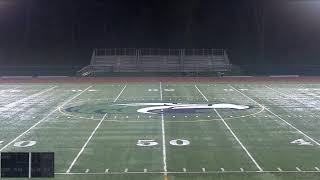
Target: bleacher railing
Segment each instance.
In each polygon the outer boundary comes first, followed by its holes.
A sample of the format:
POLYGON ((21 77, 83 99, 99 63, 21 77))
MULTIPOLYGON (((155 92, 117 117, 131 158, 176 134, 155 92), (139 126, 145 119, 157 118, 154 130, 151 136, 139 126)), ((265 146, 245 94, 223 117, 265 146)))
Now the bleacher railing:
POLYGON ((134 48, 99 48, 94 50, 94 55, 97 56, 221 56, 225 55, 225 50, 223 49, 172 49, 152 48, 142 48, 138 49, 134 48))

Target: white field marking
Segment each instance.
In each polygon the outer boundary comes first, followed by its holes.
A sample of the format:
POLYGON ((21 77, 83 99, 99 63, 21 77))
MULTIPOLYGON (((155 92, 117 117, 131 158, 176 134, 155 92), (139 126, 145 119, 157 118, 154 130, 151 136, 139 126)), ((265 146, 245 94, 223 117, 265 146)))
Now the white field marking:
MULTIPOLYGON (((161 120, 162 136, 162 146, 163 162, 163 171, 165 172, 164 175, 167 176, 167 164, 166 149, 165 133, 165 129, 164 116, 162 112, 161 115, 161 120)), ((161 102, 163 100, 162 91, 162 85, 161 81, 159 85, 160 89, 160 98, 161 102)))
POLYGON ((85 172, 85 173, 89 173, 90 169, 86 169, 85 172))
POLYGON ((312 141, 316 144, 320 146, 320 143, 315 140, 297 128, 279 116, 271 111, 270 109, 264 106, 248 96, 240 91, 239 91, 231 85, 228 85, 231 87, 237 91, 237 92, 251 100, 251 101, 256 103, 257 104, 262 107, 270 113, 272 114, 289 126, 294 129, 301 134, 312 141))
POLYGON ((32 98, 36 97, 49 91, 50 91, 55 88, 59 86, 55 86, 50 88, 49 88, 41 91, 37 93, 31 95, 19 100, 6 105, 5 105, 3 110, 7 110, 12 108, 21 103, 23 103, 31 99, 32 98))
POLYGON ((128 168, 127 167, 124 171, 126 174, 128 172, 128 168))
POLYGON ((244 169, 242 168, 239 169, 241 170, 239 171, 244 172, 244 169))
POLYGON ((123 92, 127 86, 126 84, 119 94, 115 99, 113 102, 116 102, 123 92))
MULTIPOLYGON (((126 172, 109 172, 108 174, 112 175, 131 174, 165 174, 163 173, 170 174, 204 174, 202 173, 211 174, 223 174, 227 173, 232 174, 240 173, 238 174, 249 173, 259 173, 257 174, 266 173, 277 173, 281 174, 294 173, 294 174, 299 173, 304 173, 302 174, 309 173, 316 173, 320 174, 320 171, 315 170, 303 171, 281 171, 276 170, 272 171, 223 171, 225 172, 219 171, 205 171, 207 172, 199 171, 192 171, 184 172, 180 171, 176 172, 172 171, 172 172, 169 171, 165 172, 161 171, 157 172, 152 171, 146 172, 139 171, 141 172, 135 172, 133 171, 125 173, 126 172)), ((55 175, 105 175, 107 174, 103 172, 89 173, 78 172, 75 172, 71 173, 55 173, 55 175)))
POLYGON ((296 167, 296 170, 301 172, 302 170, 298 167, 296 167))
POLYGON ((186 168, 183 168, 183 172, 186 172, 187 171, 186 168))
POLYGON ((204 97, 204 95, 196 85, 194 85, 198 91, 207 102, 209 102, 209 101, 206 97, 205 95, 204 97))
POLYGON ((147 172, 147 169, 145 167, 144 172, 147 172))
POLYGON ((225 169, 223 168, 220 169, 222 170, 220 171, 225 172, 225 169))
MULTIPOLYGON (((251 154, 238 138, 233 131, 222 117, 219 112, 215 109, 213 109, 215 112, 219 117, 230 132, 236 140, 239 143, 243 150, 244 150, 251 160, 259 170, 259 171, 263 171, 263 170, 253 157, 251 154)), ((198 89, 196 85, 195 86, 199 92, 204 98, 208 103, 208 100, 204 94, 199 90, 201 89, 198 89)))
POLYGON ((109 173, 109 169, 107 169, 106 168, 105 173, 109 173))
POLYGON ((87 145, 90 141, 100 126, 104 120, 107 115, 107 112, 100 121, 96 127, 92 132, 91 134, 81 149, 70 165, 67 171, 66 172, 66 173, 70 173, 71 170, 74 165, 80 156, 83 152, 87 145))
POLYGON ((320 169, 317 167, 313 167, 318 171, 320 171, 320 169))
POLYGON ((202 168, 202 172, 206 172, 206 169, 204 168, 202 168))
POLYGON ((27 133, 39 124, 44 121, 50 116, 60 109, 62 107, 70 102, 74 99, 79 96, 83 93, 85 92, 93 86, 90 86, 83 91, 74 96, 63 103, 59 106, 58 106, 52 111, 43 118, 36 123, 28 129, 22 133, 18 136, 3 147, 0 149, 0 153, 2 151, 18 139, 27 133))
POLYGON ((284 171, 282 169, 278 167, 277 170, 281 172, 284 171))

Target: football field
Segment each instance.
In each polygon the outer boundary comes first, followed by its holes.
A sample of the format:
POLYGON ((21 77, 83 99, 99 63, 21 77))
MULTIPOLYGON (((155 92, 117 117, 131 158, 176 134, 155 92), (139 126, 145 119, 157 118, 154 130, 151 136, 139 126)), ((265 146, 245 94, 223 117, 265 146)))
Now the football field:
POLYGON ((131 83, 58 83, 54 84, 44 83, 0 84, 0 152, 55 152, 55 179, 60 180, 92 179, 151 180, 209 180, 213 179, 224 180, 300 180, 304 179, 315 180, 320 178, 320 83, 286 82, 253 82, 247 83, 225 82, 145 82, 131 83))

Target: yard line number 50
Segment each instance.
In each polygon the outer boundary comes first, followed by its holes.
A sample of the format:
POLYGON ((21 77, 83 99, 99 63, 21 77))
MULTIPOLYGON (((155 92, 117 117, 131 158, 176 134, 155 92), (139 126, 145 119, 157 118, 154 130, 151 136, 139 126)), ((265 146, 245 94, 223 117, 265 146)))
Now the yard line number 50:
MULTIPOLYGON (((157 141, 153 140, 138 140, 137 144, 135 145, 145 147, 155 146, 159 144, 157 141)), ((169 143, 174 146, 185 146, 190 145, 190 141, 182 139, 173 139, 175 140, 170 140, 169 143)))

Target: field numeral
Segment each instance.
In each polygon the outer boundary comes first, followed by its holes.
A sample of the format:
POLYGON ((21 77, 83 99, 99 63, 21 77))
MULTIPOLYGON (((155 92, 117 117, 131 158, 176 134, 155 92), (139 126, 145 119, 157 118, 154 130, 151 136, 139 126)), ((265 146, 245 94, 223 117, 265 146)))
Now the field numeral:
POLYGON ((175 139, 177 140, 172 140, 169 142, 171 145, 178 146, 185 146, 190 145, 190 141, 181 139, 175 139))
POLYGON ((138 140, 137 145, 138 146, 144 146, 145 147, 159 145, 157 144, 159 143, 154 140, 138 140))
POLYGON ((12 146, 19 147, 28 147, 32 146, 36 144, 36 141, 19 141, 21 142, 17 142, 12 146))
POLYGON ((149 93, 150 92, 154 91, 155 92, 159 91, 159 89, 148 89, 149 93))
MULTIPOLYGON (((138 140, 137 144, 135 145, 140 146, 146 147, 151 146, 155 146, 159 144, 159 143, 154 140, 138 140)), ((174 139, 176 140, 171 140, 169 143, 174 146, 185 146, 190 145, 190 141, 182 139, 174 139)))
POLYGON ((314 145, 310 142, 308 142, 302 139, 299 139, 295 140, 289 143, 292 143, 290 144, 304 145, 304 146, 309 145, 314 145))

